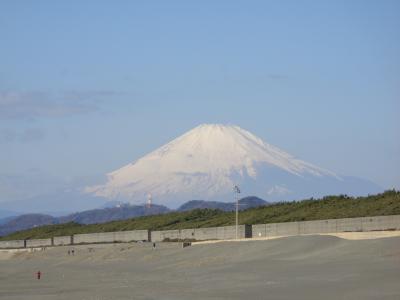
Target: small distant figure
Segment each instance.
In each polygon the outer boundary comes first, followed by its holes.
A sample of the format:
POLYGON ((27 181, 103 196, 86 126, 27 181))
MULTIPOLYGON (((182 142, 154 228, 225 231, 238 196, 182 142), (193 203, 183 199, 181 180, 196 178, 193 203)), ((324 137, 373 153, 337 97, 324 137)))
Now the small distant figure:
POLYGON ((38 271, 36 274, 37 279, 40 280, 41 278, 41 271, 38 271))
POLYGON ((74 248, 73 250, 72 248, 71 252, 74 257, 75 252, 74 248))
POLYGON ((156 249, 156 244, 157 243, 153 242, 153 250, 156 249))

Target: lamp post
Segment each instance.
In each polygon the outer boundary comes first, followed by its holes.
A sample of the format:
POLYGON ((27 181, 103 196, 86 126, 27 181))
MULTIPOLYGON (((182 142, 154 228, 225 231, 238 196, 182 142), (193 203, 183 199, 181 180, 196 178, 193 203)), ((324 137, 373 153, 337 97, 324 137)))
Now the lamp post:
POLYGON ((236 207, 236 221, 235 234, 235 238, 238 239, 238 221, 239 205, 239 198, 240 190, 237 184, 236 186, 235 184, 234 188, 236 207))

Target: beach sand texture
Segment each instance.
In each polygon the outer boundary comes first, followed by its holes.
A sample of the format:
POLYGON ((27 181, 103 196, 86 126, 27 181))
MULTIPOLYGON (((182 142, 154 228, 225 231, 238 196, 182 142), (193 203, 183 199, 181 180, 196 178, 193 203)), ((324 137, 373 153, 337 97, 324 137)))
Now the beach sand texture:
POLYGON ((392 237, 363 240, 347 240, 332 236, 307 235, 281 238, 272 240, 205 244, 182 248, 180 243, 159 243, 154 251, 151 243, 89 245, 49 248, 44 251, 27 252, 21 251, 13 253, 0 252, 0 299, 15 300, 79 299, 94 300, 119 299, 305 299, 400 299, 400 237, 392 237), (42 273, 42 278, 37 280, 35 274, 39 269, 42 273), (68 249, 75 249, 75 256, 68 255, 68 249))

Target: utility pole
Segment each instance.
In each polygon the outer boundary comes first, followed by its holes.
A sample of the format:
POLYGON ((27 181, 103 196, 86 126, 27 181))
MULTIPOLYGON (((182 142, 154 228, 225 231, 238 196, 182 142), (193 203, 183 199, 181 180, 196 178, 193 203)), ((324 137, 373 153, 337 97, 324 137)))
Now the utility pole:
POLYGON ((238 239, 238 226, 239 202, 239 198, 240 190, 237 184, 236 186, 235 184, 234 188, 236 207, 236 221, 235 234, 235 238, 238 239))

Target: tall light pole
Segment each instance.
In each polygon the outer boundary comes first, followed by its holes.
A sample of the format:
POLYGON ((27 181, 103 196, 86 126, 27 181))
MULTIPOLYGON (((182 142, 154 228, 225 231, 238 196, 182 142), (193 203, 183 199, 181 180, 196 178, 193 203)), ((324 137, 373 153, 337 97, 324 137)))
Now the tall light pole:
POLYGON ((237 184, 236 186, 235 184, 234 189, 236 204, 236 219, 235 236, 237 240, 238 238, 238 221, 239 205, 239 198, 240 190, 237 184))

